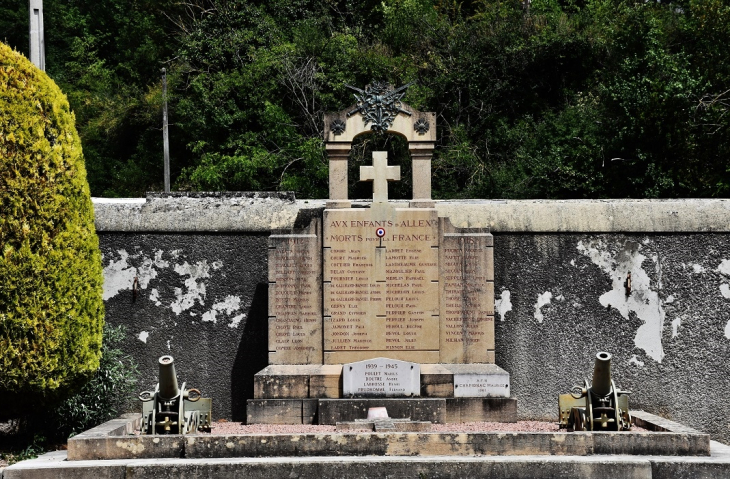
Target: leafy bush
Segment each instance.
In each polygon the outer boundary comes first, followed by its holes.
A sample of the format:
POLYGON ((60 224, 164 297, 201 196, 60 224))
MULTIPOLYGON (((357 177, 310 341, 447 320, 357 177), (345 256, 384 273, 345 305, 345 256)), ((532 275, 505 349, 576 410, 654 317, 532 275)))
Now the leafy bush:
POLYGON ((46 439, 44 436, 36 434, 26 440, 21 440, 20 443, 16 442, 13 445, 8 451, 0 453, 0 460, 7 462, 8 466, 22 461, 35 458, 47 451, 46 443, 46 439))
POLYGON ((124 353, 119 347, 125 336, 124 326, 113 327, 106 324, 104 328, 102 354, 99 368, 93 377, 78 393, 64 401, 60 406, 55 409, 46 422, 48 437, 63 439, 75 435, 109 420, 116 418, 124 411, 129 409, 129 405, 136 397, 135 391, 138 373, 137 365, 130 356, 124 353))
POLYGON ((53 81, 21 55, 0 42, 0 365, 0 414, 12 416, 52 403, 89 378, 98 367, 101 350, 103 315, 101 258, 93 221, 93 211, 80 142, 67 99, 53 81))

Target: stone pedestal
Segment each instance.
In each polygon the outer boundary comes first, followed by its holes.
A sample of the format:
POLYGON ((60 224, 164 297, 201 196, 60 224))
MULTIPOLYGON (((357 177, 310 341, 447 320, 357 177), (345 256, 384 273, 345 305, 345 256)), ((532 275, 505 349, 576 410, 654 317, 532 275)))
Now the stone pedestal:
POLYGON ((509 386, 501 391, 482 391, 483 397, 455 397, 455 382, 461 377, 477 378, 469 383, 479 384, 478 380, 488 378, 494 383, 501 379, 509 385, 509 374, 494 364, 420 364, 421 398, 348 398, 343 395, 342 374, 343 365, 271 365, 254 376, 254 399, 248 401, 248 423, 283 424, 331 424, 365 418, 369 407, 386 407, 390 417, 441 423, 486 421, 497 422, 515 422, 517 417, 517 400, 509 397, 509 386))

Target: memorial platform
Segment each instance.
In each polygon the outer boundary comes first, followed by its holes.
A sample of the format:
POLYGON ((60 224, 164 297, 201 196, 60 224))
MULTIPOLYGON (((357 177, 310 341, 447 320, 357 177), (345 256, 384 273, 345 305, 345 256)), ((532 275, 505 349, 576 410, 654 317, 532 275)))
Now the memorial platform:
POLYGON ((68 451, 59 451, 13 465, 0 472, 1 479, 92 478, 236 478, 380 478, 393 477, 416 478, 517 478, 612 477, 648 479, 730 478, 730 447, 710 440, 708 435, 641 411, 631 411, 636 423, 649 431, 634 432, 486 433, 449 434, 433 433, 390 433, 273 434, 162 436, 129 436, 141 419, 137 414, 107 423, 70 439, 68 451))
POLYGON ((270 365, 254 376, 254 398, 247 401, 247 424, 313 424, 332 425, 342 421, 352 421, 366 418, 368 407, 386 407, 391 418, 409 418, 415 421, 429 421, 435 423, 488 422, 515 422, 517 418, 517 400, 509 397, 509 374, 494 364, 420 364, 420 394, 405 398, 361 398, 349 397, 344 394, 342 365, 270 365), (472 377, 488 378, 490 386, 499 386, 488 391, 473 387, 472 377))

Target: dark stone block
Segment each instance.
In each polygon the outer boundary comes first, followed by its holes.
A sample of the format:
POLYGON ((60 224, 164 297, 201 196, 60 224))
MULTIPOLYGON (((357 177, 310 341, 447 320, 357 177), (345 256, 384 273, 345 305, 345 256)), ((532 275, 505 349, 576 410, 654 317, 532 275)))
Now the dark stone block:
POLYGON ((445 419, 446 399, 405 399, 319 399, 319 411, 318 424, 329 425, 334 425, 338 422, 351 421, 367 418, 367 410, 372 407, 386 407, 390 417, 398 419, 403 418, 409 418, 414 421, 429 421, 435 423, 443 423, 445 419))

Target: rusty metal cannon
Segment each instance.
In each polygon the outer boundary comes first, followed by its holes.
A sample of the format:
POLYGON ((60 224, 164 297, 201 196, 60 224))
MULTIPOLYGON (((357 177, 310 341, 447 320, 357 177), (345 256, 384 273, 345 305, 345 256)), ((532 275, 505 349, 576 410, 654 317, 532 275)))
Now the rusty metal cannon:
POLYGON ((628 399, 629 391, 623 391, 616 388, 611 376, 611 354, 606 352, 599 352, 596 356, 593 374, 592 383, 585 379, 584 386, 574 386, 569 394, 563 394, 559 396, 559 414, 560 428, 565 428, 569 431, 616 431, 629 430, 631 426, 631 417, 629 412, 628 399))
POLYGON ((201 430, 210 430, 212 406, 212 398, 202 398, 199 389, 186 389, 186 382, 179 388, 175 370, 173 357, 168 355, 159 358, 159 381, 154 392, 144 391, 139 396, 143 406, 141 430, 143 434, 189 434, 201 430))

